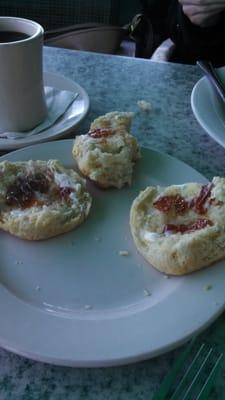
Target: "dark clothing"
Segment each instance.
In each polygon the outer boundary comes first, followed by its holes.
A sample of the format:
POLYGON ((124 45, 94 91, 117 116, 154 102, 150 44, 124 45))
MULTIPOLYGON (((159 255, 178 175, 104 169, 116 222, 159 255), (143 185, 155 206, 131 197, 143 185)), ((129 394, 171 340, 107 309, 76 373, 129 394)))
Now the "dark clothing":
POLYGON ((171 61, 180 62, 191 64, 195 63, 198 59, 207 59, 212 61, 215 66, 220 66, 225 65, 225 12, 221 13, 220 19, 215 26, 204 28, 193 25, 184 14, 180 5, 177 0, 149 0, 143 1, 144 9, 144 14, 147 15, 151 22, 154 35, 154 47, 167 38, 169 38, 176 44, 175 53, 171 61))

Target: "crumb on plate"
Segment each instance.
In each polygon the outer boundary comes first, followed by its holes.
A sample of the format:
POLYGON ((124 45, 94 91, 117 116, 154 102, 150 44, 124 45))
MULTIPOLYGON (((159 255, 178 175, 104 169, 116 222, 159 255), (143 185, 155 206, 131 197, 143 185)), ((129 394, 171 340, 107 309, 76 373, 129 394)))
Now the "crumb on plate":
POLYGON ((207 291, 212 289, 212 285, 210 284, 209 284, 205 286, 205 290, 207 291))
POLYGON ((85 310, 91 310, 92 308, 92 306, 88 304, 87 304, 84 306, 85 310))
POLYGON ((147 296, 151 296, 151 292, 148 291, 150 290, 145 289, 144 292, 144 296, 149 297, 147 296))

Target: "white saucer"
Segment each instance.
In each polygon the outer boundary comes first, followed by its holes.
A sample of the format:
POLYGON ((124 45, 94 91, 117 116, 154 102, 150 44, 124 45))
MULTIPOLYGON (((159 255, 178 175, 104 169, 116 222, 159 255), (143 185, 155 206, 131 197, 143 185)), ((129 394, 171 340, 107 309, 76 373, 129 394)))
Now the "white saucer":
POLYGON ((89 98, 85 90, 78 84, 71 80, 60 75, 44 72, 44 82, 46 86, 51 86, 57 89, 74 91, 74 92, 79 94, 69 108, 63 115, 54 125, 47 129, 35 135, 19 139, 12 139, 0 138, 0 150, 12 150, 27 146, 29 145, 64 137, 80 123, 84 118, 88 112, 90 103, 89 98))
MULTIPOLYGON (((206 77, 203 77, 197 82, 192 91, 191 98, 191 104, 193 112, 198 122, 205 131, 218 143, 225 148, 225 106, 221 104, 220 99, 216 96, 210 83, 206 77)), ((218 69, 218 71, 223 81, 225 81, 225 67, 218 69)))

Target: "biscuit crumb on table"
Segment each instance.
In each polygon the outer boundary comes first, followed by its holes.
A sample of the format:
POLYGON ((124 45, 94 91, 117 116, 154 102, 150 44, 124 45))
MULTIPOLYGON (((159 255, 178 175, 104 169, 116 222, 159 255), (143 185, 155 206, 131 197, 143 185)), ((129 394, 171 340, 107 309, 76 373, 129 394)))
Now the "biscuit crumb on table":
POLYGON ((139 100, 138 99, 137 104, 141 111, 147 112, 152 111, 153 108, 151 103, 144 100, 139 100))
POLYGON ((129 254, 130 253, 126 250, 120 250, 119 253, 120 256, 128 256, 129 254))

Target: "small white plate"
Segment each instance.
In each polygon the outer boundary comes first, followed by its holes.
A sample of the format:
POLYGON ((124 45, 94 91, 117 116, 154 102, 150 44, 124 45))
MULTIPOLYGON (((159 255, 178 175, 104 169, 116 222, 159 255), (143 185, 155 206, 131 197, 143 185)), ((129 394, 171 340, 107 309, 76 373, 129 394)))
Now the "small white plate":
MULTIPOLYGON (((173 349, 207 326, 223 311, 225 303, 225 267, 224 262, 217 263, 211 267, 187 276, 166 278, 147 263, 136 251, 129 229, 129 214, 131 203, 140 191, 149 185, 181 184, 189 181, 206 182, 205 178, 189 166, 167 155, 142 148, 142 158, 136 165, 132 185, 123 189, 101 190, 88 183, 88 187, 93 197, 93 206, 89 217, 78 229, 51 239, 37 242, 24 241, 3 232, 0 233, 0 346, 13 352, 37 360, 62 365, 84 367, 112 366, 149 358, 173 349), (129 251, 127 256, 119 255, 120 251, 129 251), (210 284, 212 290, 207 290, 210 284)), ((73 140, 63 140, 40 144, 13 152, 1 158, 13 161, 21 160, 57 158, 67 166, 74 167, 74 162, 71 155, 73 140)))
MULTIPOLYGON (((197 82, 192 91, 191 98, 191 104, 193 112, 197 120, 204 130, 218 143, 225 148, 225 104, 223 106, 215 94, 211 85, 207 78, 203 77, 197 82)), ((225 67, 218 69, 220 75, 225 83, 225 67)))
POLYGON ((79 123, 83 120, 87 113, 89 109, 90 103, 89 98, 86 92, 80 85, 73 81, 60 75, 44 72, 44 84, 47 86, 51 86, 57 88, 55 89, 73 91, 79 94, 69 108, 63 115, 54 125, 47 129, 35 135, 19 139, 6 139, 0 138, 0 150, 12 150, 27 146, 33 144, 52 140, 64 137, 74 130, 79 123))

